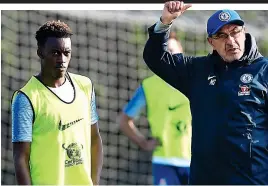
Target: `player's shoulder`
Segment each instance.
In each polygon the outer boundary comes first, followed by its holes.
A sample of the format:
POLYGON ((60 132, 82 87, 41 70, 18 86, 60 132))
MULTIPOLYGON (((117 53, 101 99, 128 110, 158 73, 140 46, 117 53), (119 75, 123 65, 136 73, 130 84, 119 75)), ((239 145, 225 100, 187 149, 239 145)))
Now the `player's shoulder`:
POLYGON ((28 80, 28 81, 23 84, 21 88, 22 89, 29 87, 27 86, 33 86, 30 88, 34 88, 37 82, 37 78, 35 76, 31 76, 28 80))
POLYGON ((263 57, 261 60, 266 64, 268 64, 268 57, 263 57))
POLYGON ((256 65, 260 66, 259 67, 265 71, 267 71, 268 69, 268 58, 263 56, 256 59, 256 60, 251 63, 256 65))
POLYGON ((86 76, 80 74, 72 73, 68 72, 69 76, 73 79, 75 79, 75 80, 80 82, 83 83, 88 83, 92 84, 92 82, 90 78, 86 76))
POLYGON ((41 82, 35 77, 37 76, 31 76, 31 77, 27 82, 23 84, 21 88, 15 91, 13 96, 17 94, 19 91, 23 93, 28 96, 35 95, 37 91, 38 93, 40 89, 40 86, 43 85, 39 83, 41 82))
POLYGON ((147 77, 145 77, 142 82, 142 83, 152 81, 159 81, 161 78, 155 74, 152 75, 147 77))
POLYGON ((19 91, 15 91, 12 96, 11 103, 16 105, 17 104, 26 104, 30 101, 29 99, 22 91, 18 90, 19 91))
POLYGON ((268 57, 261 57, 259 60, 261 67, 263 76, 264 74, 265 76, 268 72, 268 57))

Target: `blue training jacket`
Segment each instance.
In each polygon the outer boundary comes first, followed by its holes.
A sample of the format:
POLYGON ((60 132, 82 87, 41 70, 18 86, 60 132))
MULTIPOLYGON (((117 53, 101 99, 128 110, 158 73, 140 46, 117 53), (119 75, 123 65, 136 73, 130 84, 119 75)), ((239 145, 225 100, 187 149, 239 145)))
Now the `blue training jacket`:
POLYGON ((148 29, 149 33, 149 38, 145 46, 143 56, 145 62, 152 71, 168 83, 186 95, 190 100, 192 116, 192 151, 190 184, 264 184, 268 185, 268 78, 268 59, 263 57, 259 52, 254 38, 250 34, 246 33, 245 52, 241 59, 227 64, 222 59, 215 51, 207 56, 197 57, 184 56, 183 54, 179 54, 171 55, 167 50, 168 33, 153 33, 155 25, 148 29))

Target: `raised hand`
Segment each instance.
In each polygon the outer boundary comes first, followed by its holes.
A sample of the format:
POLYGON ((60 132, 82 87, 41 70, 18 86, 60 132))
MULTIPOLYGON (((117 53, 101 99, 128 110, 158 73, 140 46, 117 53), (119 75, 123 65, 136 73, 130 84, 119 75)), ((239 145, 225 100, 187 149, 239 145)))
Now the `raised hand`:
POLYGON ((184 11, 185 11, 193 5, 190 4, 184 5, 184 2, 182 1, 169 1, 165 3, 161 18, 162 23, 167 24, 171 23, 172 21, 184 13, 184 11))

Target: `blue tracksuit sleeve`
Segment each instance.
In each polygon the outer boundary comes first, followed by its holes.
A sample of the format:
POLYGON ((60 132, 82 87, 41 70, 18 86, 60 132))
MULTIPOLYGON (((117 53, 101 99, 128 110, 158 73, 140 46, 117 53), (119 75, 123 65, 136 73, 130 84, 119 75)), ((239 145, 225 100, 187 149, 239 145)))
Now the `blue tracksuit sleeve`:
POLYGON ((189 91, 190 78, 191 74, 190 75, 191 70, 190 70, 192 62, 192 57, 186 57, 182 54, 177 54, 173 55, 167 51, 167 43, 169 36, 169 29, 165 32, 161 33, 155 33, 154 28, 156 24, 155 24, 148 29, 149 34, 149 38, 146 43, 143 53, 143 57, 145 62, 150 69, 151 70, 169 84, 183 93, 187 96, 189 91))
POLYGON ((27 98, 25 94, 19 92, 15 98, 12 104, 12 142, 31 142, 32 140, 32 130, 34 113, 29 99, 27 98))
POLYGON ((127 103, 123 109, 123 112, 128 116, 132 118, 138 117, 142 109, 145 108, 146 104, 146 100, 144 91, 142 85, 140 85, 136 90, 133 96, 129 102, 127 103))

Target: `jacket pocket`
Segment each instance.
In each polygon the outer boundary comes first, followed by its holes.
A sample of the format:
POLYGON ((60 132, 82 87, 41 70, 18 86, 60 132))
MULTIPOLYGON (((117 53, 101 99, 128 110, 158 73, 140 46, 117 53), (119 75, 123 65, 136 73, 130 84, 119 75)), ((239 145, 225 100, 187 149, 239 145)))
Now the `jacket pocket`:
POLYGON ((255 175, 266 174, 267 178, 268 176, 268 140, 265 144, 265 142, 261 143, 262 142, 256 143, 252 143, 252 153, 251 160, 252 174, 255 175))

